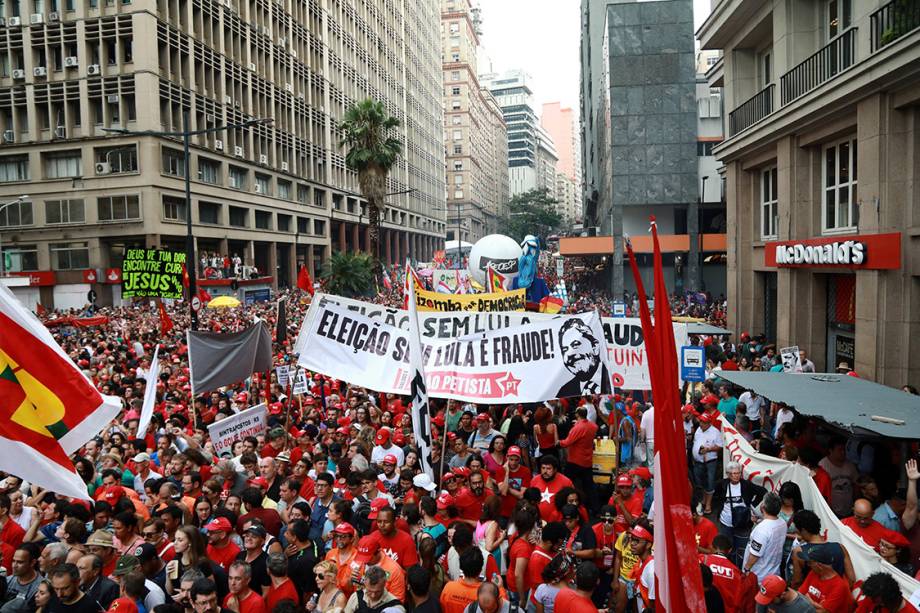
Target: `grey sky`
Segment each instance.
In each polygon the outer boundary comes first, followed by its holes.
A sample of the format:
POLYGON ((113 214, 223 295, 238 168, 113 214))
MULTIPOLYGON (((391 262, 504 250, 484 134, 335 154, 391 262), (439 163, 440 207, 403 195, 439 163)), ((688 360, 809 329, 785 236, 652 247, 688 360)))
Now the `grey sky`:
MULTIPOLYGON (((532 84, 538 110, 544 102, 558 101, 578 111, 579 89, 580 0, 479 0, 483 24, 480 57, 480 72, 487 72, 490 68, 497 72, 518 68, 526 70, 533 77, 532 84)), ((694 0, 695 20, 697 27, 709 13, 711 0, 694 0)))

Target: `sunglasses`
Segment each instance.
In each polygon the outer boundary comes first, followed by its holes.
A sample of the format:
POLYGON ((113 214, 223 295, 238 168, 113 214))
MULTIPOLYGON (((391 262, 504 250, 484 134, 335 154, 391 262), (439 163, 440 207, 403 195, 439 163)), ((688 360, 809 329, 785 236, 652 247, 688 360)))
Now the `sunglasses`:
POLYGON ((607 524, 611 524, 615 523, 615 518, 604 518, 603 521, 607 524))

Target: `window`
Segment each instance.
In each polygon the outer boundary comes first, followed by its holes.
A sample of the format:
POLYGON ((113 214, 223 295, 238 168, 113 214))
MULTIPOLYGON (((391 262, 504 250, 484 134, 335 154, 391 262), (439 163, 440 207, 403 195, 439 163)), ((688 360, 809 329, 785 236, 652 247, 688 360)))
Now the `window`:
POLYGON ((462 119, 460 115, 452 115, 451 117, 451 121, 452 125, 461 125, 461 123, 462 119))
POLYGON ((10 246, 4 247, 0 256, 6 258, 5 271, 12 272, 33 271, 38 270, 38 254, 36 245, 20 245, 14 246, 10 246))
POLYGON ((82 176, 81 161, 81 155, 79 151, 69 151, 50 154, 45 155, 45 172, 46 178, 52 179, 57 178, 77 177, 82 176))
POLYGON ((270 230, 272 227, 271 220, 272 222, 272 213, 264 211, 257 210, 255 213, 255 227, 258 229, 270 230))
POLYGON ((697 141, 697 153, 698 157, 713 156, 713 148, 716 143, 711 141, 697 141))
POLYGON ((51 200, 45 201, 45 220, 46 224, 58 224, 81 223, 85 222, 85 212, 84 201, 81 199, 71 199, 69 200, 51 200))
POLYGON ((290 215, 280 214, 280 212, 277 216, 277 227, 278 231, 285 232, 290 232, 291 222, 292 217, 290 215))
POLYGON ((761 239, 775 239, 778 234, 778 175, 776 167, 764 170, 761 174, 761 208, 762 212, 761 239))
POLYGON ((826 3, 825 15, 827 26, 828 40, 832 39, 845 30, 850 26, 852 13, 851 0, 831 0, 826 3))
POLYGON ((248 227, 248 209, 233 206, 229 206, 229 225, 236 227, 248 227))
POLYGON ((200 201, 198 205, 199 211, 199 223, 219 225, 221 224, 221 205, 222 204, 204 201, 200 201))
POLYGON ((184 166, 185 160, 182 152, 167 148, 162 148, 162 169, 164 174, 179 177, 185 177, 185 172, 184 166))
POLYGON ((460 29, 460 25, 459 22, 451 22, 449 25, 449 30, 451 34, 459 33, 460 29))
POLYGON ((451 92, 453 96, 459 96, 461 93, 461 88, 458 86, 453 86, 451 92))
POLYGON ((309 228, 310 220, 309 218, 299 217, 297 219, 297 232, 301 234, 309 234, 310 232, 309 228))
POLYGON ((462 154, 462 145, 455 144, 453 147, 453 154, 456 155, 462 154))
POLYGON ((244 168, 234 166, 230 165, 229 168, 229 183, 231 188, 240 189, 246 189, 248 171, 244 168))
POLYGON ((451 103, 451 110, 460 110, 461 108, 461 101, 459 100, 452 100, 451 103))
POLYGON ((459 62, 460 60, 460 54, 457 52, 455 52, 451 54, 451 58, 452 62, 459 62))
POLYGON ((454 141, 457 141, 462 139, 462 131, 460 130, 453 130, 452 137, 454 141))
POLYGON ((460 71, 452 71, 451 74, 451 80, 454 81, 459 81, 460 79, 460 71))
POLYGON ((307 204, 309 201, 309 188, 307 185, 299 184, 297 186, 297 202, 303 204, 307 204))
POLYGON ((8 227, 29 226, 33 225, 33 210, 31 201, 14 201, 0 209, 0 227, 8 227))
POLYGON ((453 161, 453 170, 455 171, 459 171, 463 170, 463 161, 461 160, 457 160, 453 161))
POLYGON ((314 219, 314 234, 320 236, 325 236, 326 232, 325 231, 326 224, 324 220, 314 219))
POLYGON ((760 88, 763 89, 767 87, 773 80, 772 47, 763 51, 759 54, 758 65, 760 80, 760 88))
POLYGON ((187 209, 185 199, 171 196, 163 196, 163 219, 165 220, 185 222, 187 220, 186 213, 187 209))
POLYGON ((119 195, 121 196, 100 197, 97 199, 98 213, 98 219, 101 221, 119 221, 140 218, 139 203, 139 197, 136 195, 119 195))
POLYGON ((318 189, 314 189, 314 205, 320 207, 325 207, 325 197, 326 193, 325 190, 318 189))
POLYGON ((454 177, 454 184, 457 185, 462 185, 463 183, 463 175, 461 174, 455 174, 454 177))
POLYGON ((25 181, 29 180, 29 165, 27 156, 9 156, 0 158, 0 182, 6 182, 25 181))
POLYGON ((220 180, 220 163, 215 161, 203 158, 198 158, 198 176, 200 181, 211 184, 219 184, 220 180))
POLYGON ((854 200, 856 195, 858 162, 857 155, 857 143, 854 137, 828 146, 824 148, 823 190, 823 227, 825 231, 855 228, 858 222, 855 216, 854 200))
POLYGON ((271 179, 269 176, 260 174, 255 174, 255 191, 261 194, 270 195, 270 185, 271 179))
POLYGON ((277 184, 278 190, 278 197, 282 199, 289 200, 291 199, 291 182, 283 180, 278 180, 277 184))
POLYGON ((454 192, 454 199, 461 199, 464 197, 464 193, 462 189, 456 189, 454 192))
POLYGON ((89 251, 87 242, 73 242, 67 243, 50 244, 52 266, 54 270, 79 270, 89 268, 89 251))
POLYGON ((709 56, 706 58, 706 62, 707 66, 713 66, 718 62, 719 58, 718 56, 709 56))
POLYGON ((95 149, 95 161, 98 163, 109 163, 111 173, 119 173, 136 172, 138 169, 137 151, 135 146, 126 146, 128 147, 108 148, 95 149))

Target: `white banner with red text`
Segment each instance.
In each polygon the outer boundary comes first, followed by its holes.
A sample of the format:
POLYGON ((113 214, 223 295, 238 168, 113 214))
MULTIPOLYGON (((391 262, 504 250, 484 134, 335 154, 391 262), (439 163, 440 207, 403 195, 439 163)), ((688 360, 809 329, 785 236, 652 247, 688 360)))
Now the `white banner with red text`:
MULTIPOLYGON (((524 324, 448 338, 422 338, 423 366, 429 397, 451 398, 467 402, 501 403, 538 402, 561 397, 611 393, 611 380, 600 317, 593 313, 540 319, 524 324)), ((301 331, 296 346, 299 364, 309 370, 385 393, 408 395, 413 371, 410 360, 408 331, 327 301, 301 331)))
POLYGON ((230 452, 234 443, 249 436, 257 436, 265 432, 267 425, 267 406, 263 403, 250 408, 220 420, 208 426, 208 430, 214 449, 214 453, 220 457, 226 452, 230 452))
MULTIPOLYGON (((612 376, 614 387, 629 390, 647 390, 651 388, 643 334, 639 318, 611 318, 603 317, 602 322, 604 338, 607 346, 608 362, 612 376)), ((536 322, 548 321, 561 316, 552 314, 525 312, 418 312, 419 328, 423 342, 451 339, 471 334, 483 333, 536 322)), ((295 350, 303 354, 301 343, 306 339, 305 331, 313 328, 317 316, 327 304, 335 304, 373 320, 408 331, 408 311, 326 294, 317 293, 312 302, 303 322, 295 350)), ((688 343, 687 325, 683 323, 674 323, 675 346, 679 349, 688 343)), ((674 360, 680 360, 678 352, 674 360)))
POLYGON ((909 597, 920 590, 920 583, 885 561, 855 533, 838 519, 820 493, 808 469, 802 465, 758 453, 730 424, 723 419, 722 428, 726 461, 736 461, 741 464, 744 478, 764 487, 769 491, 778 492, 781 485, 789 480, 796 483, 801 491, 804 507, 816 513, 820 519, 824 534, 828 541, 841 543, 849 553, 858 583, 877 571, 883 571, 893 576, 899 583, 905 596, 909 597))

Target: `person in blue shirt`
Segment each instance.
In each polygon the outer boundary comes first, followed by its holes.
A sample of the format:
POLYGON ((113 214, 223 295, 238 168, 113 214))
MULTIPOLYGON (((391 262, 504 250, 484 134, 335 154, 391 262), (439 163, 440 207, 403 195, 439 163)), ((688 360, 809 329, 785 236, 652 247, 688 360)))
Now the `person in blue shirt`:
POLYGON ((737 411, 738 399, 730 394, 728 386, 724 385, 719 389, 720 397, 718 405, 719 412, 732 424, 734 424, 736 413, 737 411))

